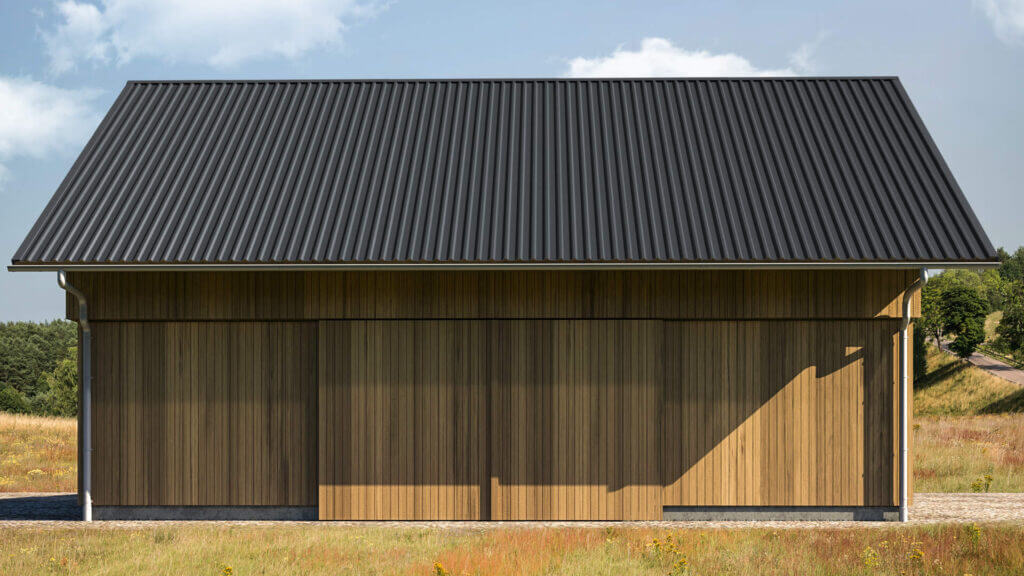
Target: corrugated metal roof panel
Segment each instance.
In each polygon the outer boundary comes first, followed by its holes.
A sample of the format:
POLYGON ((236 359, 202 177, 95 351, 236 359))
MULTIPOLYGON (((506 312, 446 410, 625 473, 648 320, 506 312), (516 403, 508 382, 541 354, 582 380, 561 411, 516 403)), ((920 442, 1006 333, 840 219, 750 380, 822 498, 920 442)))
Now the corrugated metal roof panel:
POLYGON ((174 263, 783 262, 992 261, 994 250, 896 78, 783 78, 769 79, 477 80, 129 82, 16 254, 13 263, 174 263))

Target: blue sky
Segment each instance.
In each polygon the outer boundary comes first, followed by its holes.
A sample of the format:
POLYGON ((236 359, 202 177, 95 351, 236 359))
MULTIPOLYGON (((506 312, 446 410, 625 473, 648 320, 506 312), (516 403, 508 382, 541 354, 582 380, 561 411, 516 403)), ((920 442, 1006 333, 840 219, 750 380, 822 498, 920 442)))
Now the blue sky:
MULTIPOLYGON (((228 2, 209 0, 92 0, 48 1, 0 0, 0 251, 6 264, 126 80, 189 78, 549 77, 571 75, 730 75, 734 74, 899 75, 994 243, 1013 249, 1024 241, 1024 0, 978 0, 903 2, 677 2, 432 2, 353 0, 255 0, 228 2)), ((53 273, 12 273, 0 271, 0 320, 40 320, 63 316, 63 301, 53 273)))

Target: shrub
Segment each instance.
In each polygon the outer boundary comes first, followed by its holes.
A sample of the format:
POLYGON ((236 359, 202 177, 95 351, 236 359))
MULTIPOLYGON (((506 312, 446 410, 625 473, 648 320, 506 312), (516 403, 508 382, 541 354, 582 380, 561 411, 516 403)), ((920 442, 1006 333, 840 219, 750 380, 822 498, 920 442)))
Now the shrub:
POLYGON ((880 554, 875 549, 868 545, 861 553, 861 558, 865 567, 877 567, 880 563, 880 554))
POLYGON ((643 556, 644 563, 653 567, 668 567, 668 576, 679 576, 689 573, 689 562, 672 535, 668 535, 664 540, 656 538, 646 546, 643 556))
POLYGON ((965 526, 965 531, 967 536, 967 540, 973 544, 973 545, 977 545, 980 541, 981 535, 981 530, 979 526, 975 523, 970 523, 965 526))
POLYGON ((27 413, 29 410, 29 403, 19 391, 8 385, 0 384, 0 411, 14 413, 27 413))
POLYGON ((989 492, 993 479, 991 475, 987 474, 976 479, 971 485, 972 491, 977 493, 984 492, 989 492))
POLYGON ((50 415, 70 417, 76 416, 78 412, 78 378, 76 358, 78 354, 73 347, 69 352, 69 356, 59 362, 53 372, 45 375, 45 379, 48 389, 43 398, 43 409, 50 415))

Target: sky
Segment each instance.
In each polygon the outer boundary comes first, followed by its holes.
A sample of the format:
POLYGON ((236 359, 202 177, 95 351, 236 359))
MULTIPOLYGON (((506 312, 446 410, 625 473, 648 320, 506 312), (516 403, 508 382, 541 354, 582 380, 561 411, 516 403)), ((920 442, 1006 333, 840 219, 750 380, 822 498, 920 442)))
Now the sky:
MULTIPOLYGON (((39 0, 0 0, 0 255, 5 266, 127 80, 152 79, 547 77, 576 76, 899 75, 994 245, 1012 249, 1024 244, 1024 0, 833 2, 822 0, 759 2, 604 2, 595 0, 554 2, 432 2, 357 0, 39 0)), ((54 273, 9 272, 0 270, 0 321, 62 318, 63 300, 54 273)))

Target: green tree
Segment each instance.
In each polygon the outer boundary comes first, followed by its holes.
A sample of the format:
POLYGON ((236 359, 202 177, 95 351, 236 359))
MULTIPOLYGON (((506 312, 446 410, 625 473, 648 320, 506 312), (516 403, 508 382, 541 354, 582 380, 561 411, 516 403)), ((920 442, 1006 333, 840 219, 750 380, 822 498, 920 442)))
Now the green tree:
POLYGON ((76 416, 78 412, 78 385, 77 352, 76 348, 71 348, 67 357, 59 362, 54 370, 45 377, 48 389, 43 397, 43 405, 46 412, 56 416, 76 416))
POLYGON ((942 292, 940 305, 942 320, 942 331, 946 334, 951 334, 955 336, 954 340, 950 345, 950 349, 961 358, 968 358, 985 339, 984 323, 988 310, 988 303, 977 290, 965 285, 953 285, 942 292))
POLYGON ((14 388, 28 399, 45 392, 45 374, 52 372, 59 361, 66 357, 69 349, 77 344, 77 329, 74 323, 60 320, 49 322, 14 322, 0 323, 0 381, 14 388))
MULTIPOLYGON (((941 280, 942 275, 938 275, 935 279, 928 282, 921 291, 921 318, 915 322, 915 330, 919 329, 922 334, 934 339, 936 342, 940 341, 943 323, 941 304, 942 300, 942 292, 945 286, 945 282, 941 280)), ((922 336, 922 346, 924 340, 922 336)))
POLYGON ((75 348, 77 341, 77 328, 73 322, 58 320, 50 322, 14 322, 0 323, 0 391, 4 395, 0 400, 0 410, 47 414, 67 411, 66 398, 67 389, 57 389, 51 393, 52 382, 67 378, 67 374, 58 375, 58 364, 65 371, 77 372, 75 348), (51 402, 58 402, 59 408, 51 408, 51 402))
POLYGON ((1014 282, 1024 280, 1024 246, 1017 249, 1012 255, 1001 247, 997 251, 1001 264, 998 270, 999 275, 1007 282, 1014 282))
POLYGON ((990 269, 979 272, 979 277, 981 282, 981 286, 984 296, 988 302, 990 310, 1002 310, 1010 283, 1004 279, 997 270, 990 269))
POLYGON ((943 272, 931 278, 922 290, 922 317, 918 322, 926 335, 937 341, 941 339, 946 325, 942 304, 945 300, 945 294, 955 288, 962 288, 978 294, 985 300, 987 309, 997 310, 1003 307, 1008 285, 995 270, 978 271, 967 269, 952 269, 943 272))
POLYGON ((1000 346, 1008 351, 1018 354, 1024 351, 1024 280, 1019 280, 1011 284, 1007 292, 1007 298, 1002 319, 996 330, 999 337, 1000 346))
POLYGON ((29 410, 29 404, 23 395, 17 389, 5 384, 0 384, 0 411, 4 412, 21 413, 27 413, 29 410))

